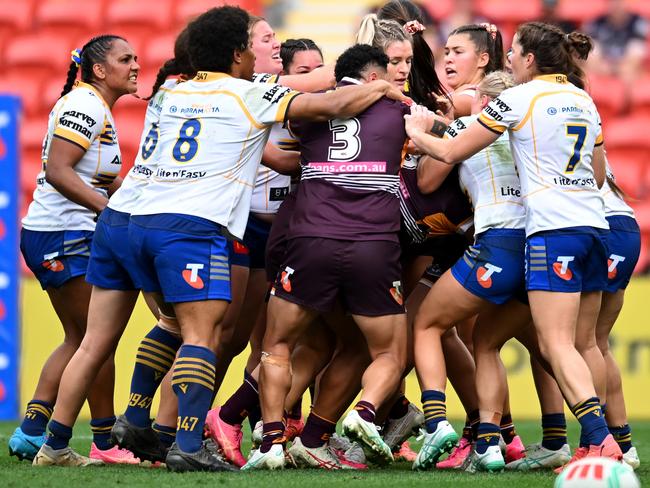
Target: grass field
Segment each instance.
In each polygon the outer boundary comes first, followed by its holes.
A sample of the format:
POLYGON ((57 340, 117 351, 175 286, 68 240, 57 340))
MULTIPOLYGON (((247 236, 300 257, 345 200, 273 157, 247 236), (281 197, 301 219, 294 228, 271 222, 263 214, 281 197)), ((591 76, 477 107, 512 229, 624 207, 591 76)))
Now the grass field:
MULTIPOLYGON (((440 487, 524 487, 528 488, 549 487, 553 485, 554 475, 550 472, 527 473, 477 474, 473 475, 460 472, 434 472, 420 473, 412 472, 410 464, 401 462, 384 469, 376 469, 365 472, 327 472, 311 470, 287 470, 280 472, 265 472, 221 474, 206 473, 172 474, 165 470, 140 467, 101 467, 81 469, 61 468, 34 468, 26 462, 20 462, 14 457, 9 457, 5 446, 16 424, 12 423, 0 423, 0 486, 13 488, 52 487, 81 487, 87 488, 123 486, 128 487, 169 487, 178 488, 214 485, 236 485, 240 487, 259 487, 263 486, 312 488, 340 486, 353 487, 433 486, 440 487)), ((634 422, 633 427, 633 439, 643 463, 637 473, 643 485, 650 483, 650 422, 634 422)), ((72 446, 81 453, 87 454, 90 442, 90 428, 82 421, 75 430, 72 446)), ((526 444, 540 439, 540 428, 536 422, 517 422, 517 429, 526 444)), ((569 427, 570 439, 574 445, 577 438, 577 424, 571 423, 569 427)), ((463 428, 458 421, 456 428, 463 428)))

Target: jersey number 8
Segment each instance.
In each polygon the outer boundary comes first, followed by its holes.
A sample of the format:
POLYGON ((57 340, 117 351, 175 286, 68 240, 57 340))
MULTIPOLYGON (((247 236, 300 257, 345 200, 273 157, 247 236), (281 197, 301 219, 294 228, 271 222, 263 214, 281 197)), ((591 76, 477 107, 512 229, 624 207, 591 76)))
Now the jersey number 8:
POLYGON ((175 160, 181 163, 185 163, 193 159, 198 151, 199 145, 197 138, 201 130, 201 122, 197 119, 189 119, 184 122, 179 131, 179 136, 172 150, 172 155, 175 160))

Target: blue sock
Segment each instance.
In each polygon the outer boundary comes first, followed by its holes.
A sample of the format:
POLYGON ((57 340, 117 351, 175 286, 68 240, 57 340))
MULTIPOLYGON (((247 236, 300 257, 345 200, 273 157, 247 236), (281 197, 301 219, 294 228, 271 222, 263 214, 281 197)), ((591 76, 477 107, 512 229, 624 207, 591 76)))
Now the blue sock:
POLYGON ((215 380, 215 372, 216 356, 211 350, 204 347, 189 345, 183 345, 179 350, 173 372, 172 387, 178 399, 178 416, 176 442, 179 448, 183 451, 189 453, 197 452, 201 446, 205 418, 210 407, 215 380))
POLYGON ((564 413, 556 413, 552 414, 542 415, 542 427, 543 431, 542 446, 547 449, 556 451, 562 448, 564 444, 567 444, 567 434, 566 419, 564 413))
POLYGON ((155 326, 142 340, 137 350, 135 366, 133 372, 129 400, 125 415, 130 424, 140 427, 147 427, 151 426, 150 413, 153 397, 163 378, 171 367, 175 359, 176 353, 181 343, 180 338, 159 327, 155 326))
POLYGON ((428 433, 432 433, 436 431, 439 422, 446 420, 446 404, 445 406, 446 397, 445 393, 434 390, 427 390, 422 392, 421 400, 425 417, 425 425, 428 433))
POLYGON ((34 436, 38 436, 44 434, 53 411, 53 406, 49 403, 45 401, 33 399, 27 404, 26 412, 20 427, 23 432, 27 435, 34 436))
POLYGON ((72 436, 72 427, 69 427, 53 420, 49 421, 49 428, 50 434, 47 439, 45 443, 52 448, 57 450, 62 449, 68 447, 70 440, 72 436))
POLYGON ((500 437, 500 426, 495 424, 481 422, 479 425, 477 439, 475 446, 476 451, 480 454, 484 454, 488 447, 498 445, 500 437))
POLYGON ((164 446, 168 448, 172 445, 175 440, 176 436, 176 428, 162 425, 157 423, 153 423, 153 429, 158 435, 159 439, 164 446))
POLYGON ((93 441, 98 449, 103 450, 111 449, 114 445, 111 441, 111 431, 116 419, 115 416, 105 418, 93 419, 90 422, 91 429, 93 436, 93 441))
POLYGON ((571 410, 581 425, 581 447, 588 447, 590 445, 600 445, 609 433, 606 422, 601 410, 599 399, 596 397, 592 397, 573 406, 571 410), (587 443, 587 446, 582 445, 583 441, 587 443))
POLYGON ((616 427, 608 427, 614 438, 624 454, 632 447, 632 440, 631 429, 628 423, 624 425, 616 427))

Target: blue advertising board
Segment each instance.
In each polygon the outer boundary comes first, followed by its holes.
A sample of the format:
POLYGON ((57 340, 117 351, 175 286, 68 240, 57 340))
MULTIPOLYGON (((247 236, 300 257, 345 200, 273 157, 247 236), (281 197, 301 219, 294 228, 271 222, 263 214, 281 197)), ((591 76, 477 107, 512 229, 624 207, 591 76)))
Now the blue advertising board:
POLYGON ((20 101, 17 97, 0 95, 0 420, 13 420, 19 416, 19 396, 20 392, 18 380, 20 343, 18 296, 19 292, 18 217, 20 192, 19 191, 19 151, 18 122, 20 110, 20 101))

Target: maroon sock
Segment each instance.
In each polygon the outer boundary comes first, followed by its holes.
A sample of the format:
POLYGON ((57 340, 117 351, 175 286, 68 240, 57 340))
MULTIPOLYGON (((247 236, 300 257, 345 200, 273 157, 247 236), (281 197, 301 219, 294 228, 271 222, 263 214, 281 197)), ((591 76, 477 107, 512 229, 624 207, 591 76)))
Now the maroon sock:
POLYGON ((265 453, 269 451, 273 444, 280 443, 284 443, 284 432, 285 426, 283 422, 272 422, 263 424, 263 434, 262 443, 260 447, 260 452, 265 453))
POLYGON ((255 407, 259 402, 258 383, 249 375, 235 393, 229 398, 221 408, 219 413, 220 419, 230 425, 240 425, 248 415, 249 411, 255 407))
POLYGON ((388 416, 389 419, 398 419, 404 417, 408 412, 408 408, 410 403, 406 396, 402 395, 395 401, 390 410, 388 416))
POLYGON ((312 412, 308 417, 303 431, 300 435, 301 442, 305 447, 312 448, 316 448, 321 446, 328 441, 330 437, 335 431, 336 427, 336 423, 323 418, 317 415, 312 412))
POLYGON ((368 402, 364 401, 360 401, 355 405, 354 409, 358 411, 359 416, 364 420, 368 422, 374 423, 376 413, 374 405, 368 402))
POLYGON ((296 420, 300 420, 302 417, 302 396, 291 409, 287 414, 287 418, 289 419, 296 420))

